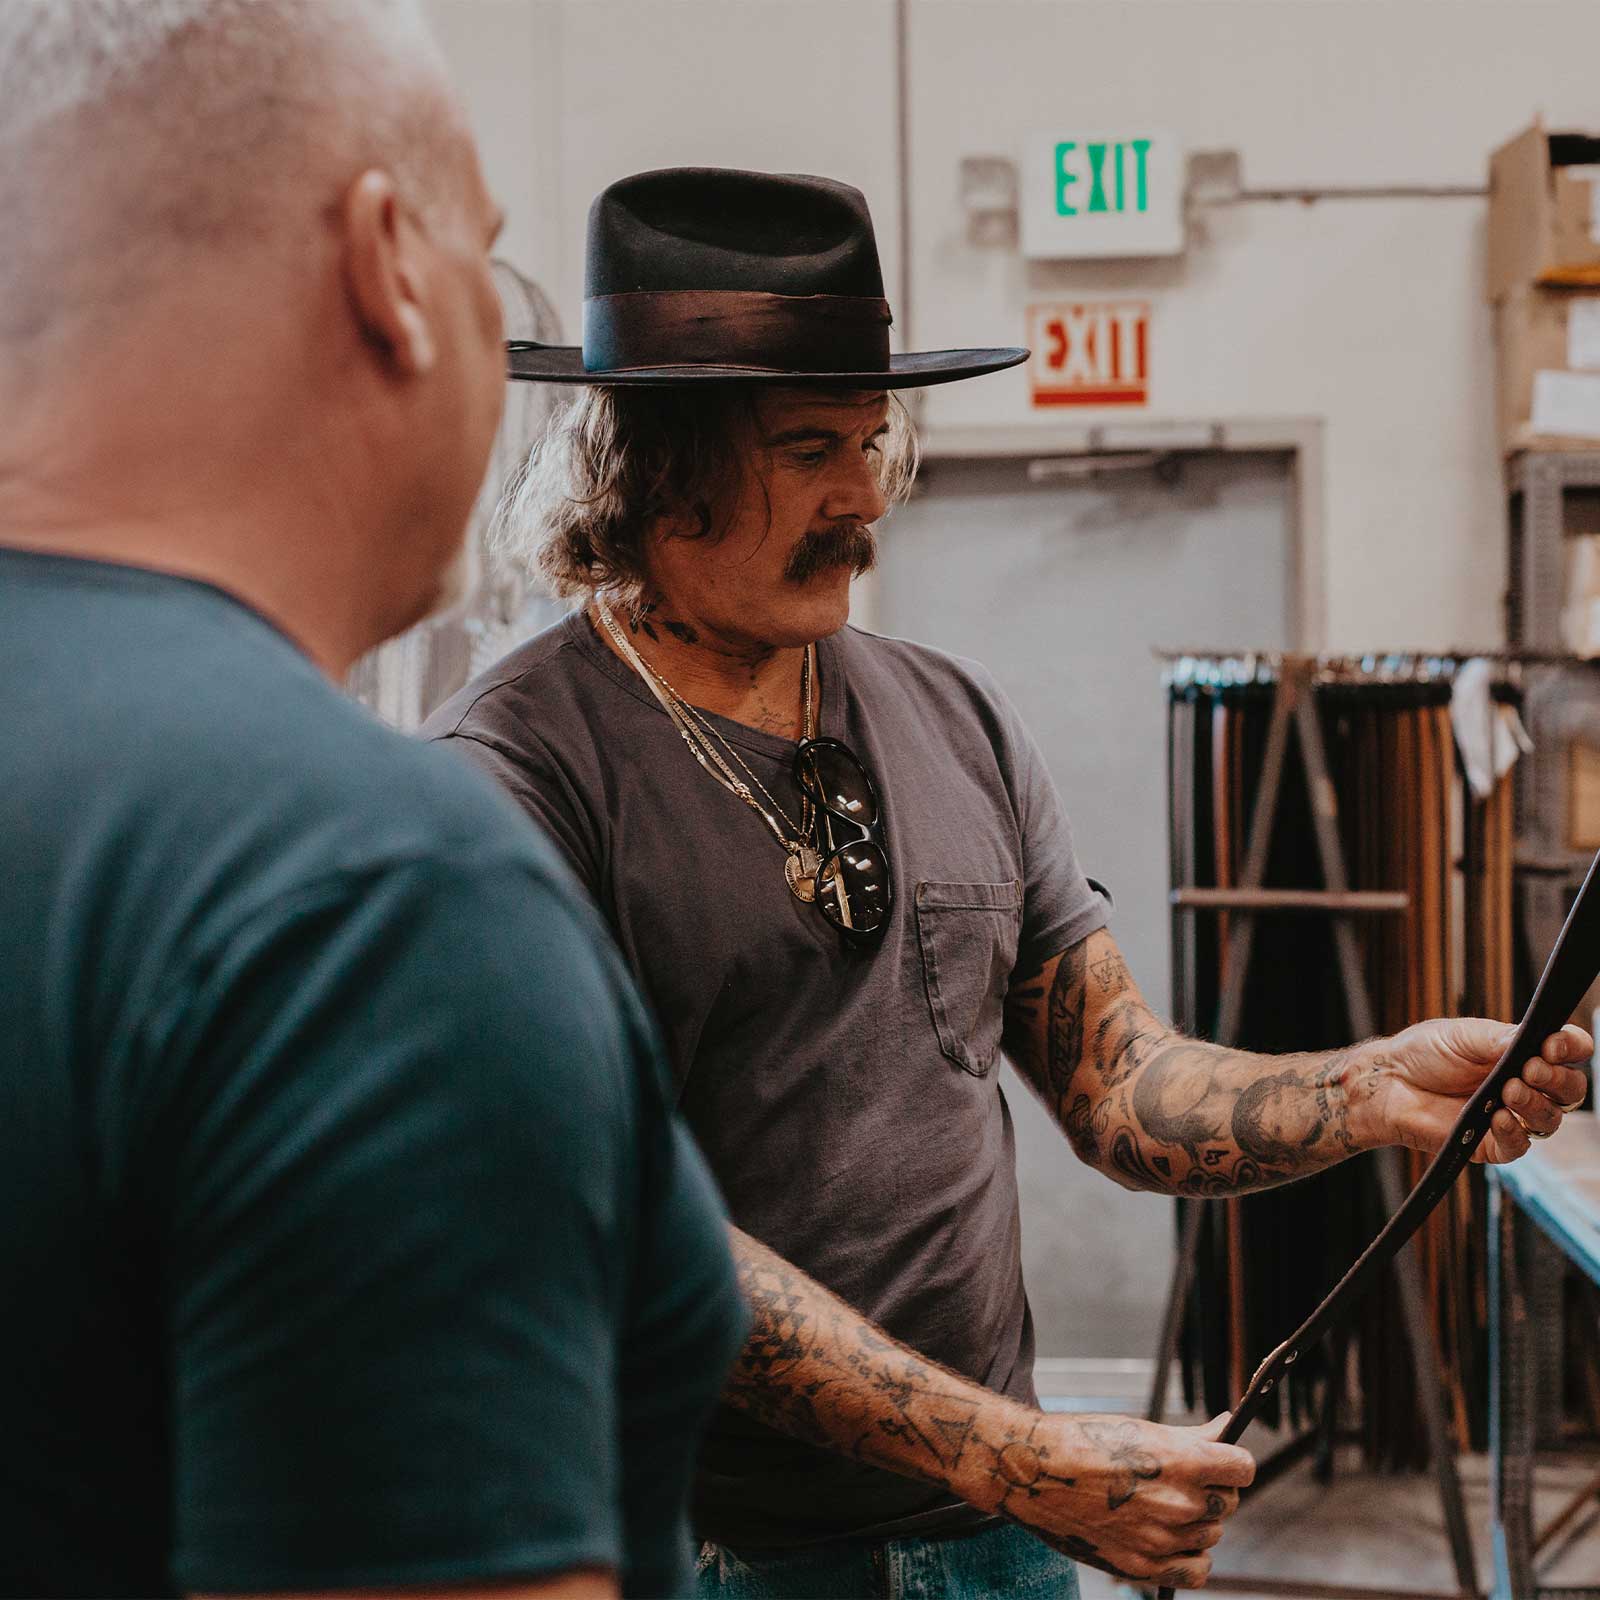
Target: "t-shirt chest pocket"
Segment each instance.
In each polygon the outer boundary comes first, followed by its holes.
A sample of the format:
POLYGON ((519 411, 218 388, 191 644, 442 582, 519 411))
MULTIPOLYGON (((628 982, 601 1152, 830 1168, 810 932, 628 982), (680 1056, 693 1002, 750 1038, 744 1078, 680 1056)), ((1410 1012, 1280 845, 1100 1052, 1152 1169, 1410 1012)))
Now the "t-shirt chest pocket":
POLYGON ((1017 955, 1022 909, 1022 884, 1017 880, 996 884, 918 883, 915 892, 915 913, 927 1001, 941 1051, 953 1063, 975 1076, 986 1076, 992 1068, 1001 1042, 1005 994, 1017 955))

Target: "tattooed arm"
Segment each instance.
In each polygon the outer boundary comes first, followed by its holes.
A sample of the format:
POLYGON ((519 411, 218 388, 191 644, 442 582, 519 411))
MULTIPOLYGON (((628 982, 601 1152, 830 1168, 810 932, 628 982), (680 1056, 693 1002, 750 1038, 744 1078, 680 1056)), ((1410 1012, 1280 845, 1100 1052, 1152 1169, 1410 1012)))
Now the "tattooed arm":
POLYGON ((1052 1545, 1107 1572, 1188 1587, 1206 1581, 1210 1551, 1255 1469, 1247 1452, 1211 1439, 1223 1419, 1207 1428, 1171 1428, 1128 1417, 1050 1414, 1032 1409, 945 1369, 897 1342, 781 1257, 749 1236, 733 1229, 732 1240, 740 1281, 753 1315, 753 1332, 736 1363, 724 1399, 769 1426, 873 1465, 944 1488, 979 1508, 1020 1522, 1052 1545))
MULTIPOLYGON (((1031 974, 1016 977, 1007 1001, 1006 1052, 1040 1094, 1081 1158, 1129 1188, 1211 1196, 1246 1192, 1305 1176, 1365 1149, 1392 1143, 1432 1151, 1441 1145, 1464 1101, 1498 1059, 1514 1029, 1478 1018, 1421 1023, 1395 1036, 1332 1052, 1268 1056, 1185 1039, 1149 1010, 1110 934, 1101 929, 1031 974)), ((1506 1109, 1498 1112, 1476 1158, 1504 1162, 1526 1153, 1529 1130, 1548 1134, 1560 1123, 1561 1105, 1583 1097, 1583 1073, 1556 1063, 1581 1059, 1592 1046, 1581 1030, 1570 1027, 1546 1042, 1543 1052, 1505 1092, 1506 1109)))

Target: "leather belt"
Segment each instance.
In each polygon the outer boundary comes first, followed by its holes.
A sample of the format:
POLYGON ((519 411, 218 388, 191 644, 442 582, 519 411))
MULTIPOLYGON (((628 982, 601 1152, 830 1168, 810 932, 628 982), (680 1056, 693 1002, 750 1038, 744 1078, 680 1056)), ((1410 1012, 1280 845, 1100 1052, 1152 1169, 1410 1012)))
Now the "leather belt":
MULTIPOLYGON (((1508 1048, 1465 1105, 1446 1142, 1395 1214, 1306 1321, 1262 1361, 1218 1441, 1236 1443, 1287 1369, 1353 1307, 1359 1297, 1417 1231, 1448 1192, 1489 1129, 1492 1117, 1501 1106, 1505 1087, 1540 1050, 1544 1040, 1565 1026, 1600 970, 1600 856, 1596 856, 1552 950, 1531 1001, 1508 1048)), ((1160 1600, 1172 1600, 1173 1588, 1160 1588, 1160 1600)))

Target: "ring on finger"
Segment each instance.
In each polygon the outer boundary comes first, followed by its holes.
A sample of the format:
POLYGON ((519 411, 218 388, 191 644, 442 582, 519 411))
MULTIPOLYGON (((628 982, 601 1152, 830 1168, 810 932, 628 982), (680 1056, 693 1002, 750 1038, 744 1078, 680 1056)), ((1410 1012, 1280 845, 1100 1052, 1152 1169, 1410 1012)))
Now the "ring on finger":
POLYGON ((1521 1127, 1530 1139, 1543 1140, 1551 1137, 1553 1131, 1541 1131, 1534 1128, 1511 1106, 1504 1107, 1521 1127))
POLYGON ((1580 1096, 1569 1104, 1558 1104, 1558 1109, 1565 1114, 1569 1114, 1578 1110, 1582 1107, 1586 1098, 1586 1094, 1580 1096))

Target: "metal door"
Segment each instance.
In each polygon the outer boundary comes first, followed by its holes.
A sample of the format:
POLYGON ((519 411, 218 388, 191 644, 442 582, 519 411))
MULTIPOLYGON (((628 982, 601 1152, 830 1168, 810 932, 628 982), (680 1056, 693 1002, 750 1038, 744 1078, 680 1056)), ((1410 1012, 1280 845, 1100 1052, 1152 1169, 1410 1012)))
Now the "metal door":
MULTIPOLYGON (((1084 481, 1062 478, 1063 464, 1016 459, 928 462, 917 497, 885 523, 873 618, 876 629, 982 660, 1009 693, 1039 742, 1069 811, 1084 869, 1110 886, 1117 905, 1112 929, 1147 997, 1165 1013, 1170 1002, 1165 727, 1158 648, 1288 648, 1292 610, 1293 532, 1292 458, 1286 454, 1196 454, 1084 481)), ((1171 1207, 1148 1196, 1130 1195, 1079 1165, 1036 1101, 1011 1078, 1008 1096, 1017 1124, 1025 1261, 1042 1357, 1146 1355, 1152 1349, 1171 1260, 1171 1207)))

